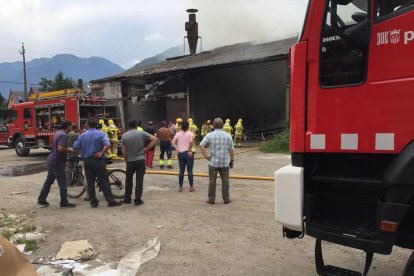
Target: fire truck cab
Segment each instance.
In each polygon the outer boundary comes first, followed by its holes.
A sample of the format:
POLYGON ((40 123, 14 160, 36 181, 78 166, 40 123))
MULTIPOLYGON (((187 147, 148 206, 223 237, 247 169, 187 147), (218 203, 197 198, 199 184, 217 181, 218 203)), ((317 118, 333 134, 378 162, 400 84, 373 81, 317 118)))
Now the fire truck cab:
POLYGON ((86 122, 89 118, 94 117, 98 119, 102 119, 106 122, 111 118, 118 127, 120 123, 119 116, 116 105, 108 105, 106 99, 99 97, 87 96, 80 90, 68 89, 59 91, 43 92, 39 93, 32 101, 14 104, 10 109, 10 119, 8 125, 8 142, 10 147, 14 147, 18 156, 27 156, 31 149, 42 148, 50 148, 54 134, 60 127, 60 123, 66 119, 77 125, 81 131, 85 129, 86 122))
MULTIPOLYGON (((325 241, 366 251, 366 261, 362 276, 368 273, 374 253, 391 254, 394 245, 414 250, 414 0, 310 0, 303 29, 298 42, 291 48, 290 57, 291 79, 290 102, 290 145, 292 164, 275 172, 275 210, 276 220, 283 225, 284 235, 289 238, 299 238, 306 234, 316 239, 315 262, 318 275, 362 275, 350 270, 324 265, 321 242, 325 241)), ((414 253, 406 265, 404 275, 414 275, 414 253)))

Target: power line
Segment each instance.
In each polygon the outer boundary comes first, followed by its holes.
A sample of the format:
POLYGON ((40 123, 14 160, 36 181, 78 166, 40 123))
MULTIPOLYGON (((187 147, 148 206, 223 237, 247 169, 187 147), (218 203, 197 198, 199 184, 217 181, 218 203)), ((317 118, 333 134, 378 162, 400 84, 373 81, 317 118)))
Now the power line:
MULTIPOLYGON (((0 83, 4 83, 15 84, 23 84, 25 83, 19 82, 5 81, 0 80, 0 83)), ((36 84, 28 83, 29 85, 36 86, 40 86, 42 85, 36 84)))

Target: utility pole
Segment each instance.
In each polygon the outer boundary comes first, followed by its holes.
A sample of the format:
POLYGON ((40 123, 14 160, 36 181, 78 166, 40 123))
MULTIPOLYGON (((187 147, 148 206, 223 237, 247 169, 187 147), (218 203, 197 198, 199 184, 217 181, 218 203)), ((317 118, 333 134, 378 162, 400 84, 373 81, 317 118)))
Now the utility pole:
POLYGON ((23 57, 23 65, 24 81, 24 101, 27 101, 27 83, 26 72, 25 55, 25 51, 24 44, 22 41, 22 51, 21 49, 20 53, 23 57))

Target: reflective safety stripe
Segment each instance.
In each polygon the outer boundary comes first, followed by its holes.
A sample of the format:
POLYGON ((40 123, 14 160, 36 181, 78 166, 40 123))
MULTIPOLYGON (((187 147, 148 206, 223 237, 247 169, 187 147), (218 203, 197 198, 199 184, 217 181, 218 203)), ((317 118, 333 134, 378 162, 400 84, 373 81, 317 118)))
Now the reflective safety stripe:
POLYGON ((193 123, 191 123, 189 127, 189 129, 195 136, 197 131, 197 126, 193 123))
POLYGON ((223 128, 223 132, 224 131, 228 133, 229 133, 230 135, 233 130, 231 126, 227 124, 225 124, 223 128))
POLYGON ((162 165, 166 164, 165 163, 165 161, 163 160, 159 160, 159 164, 162 165))
POLYGON ((240 124, 236 124, 235 127, 235 134, 242 134, 243 130, 243 126, 240 124))

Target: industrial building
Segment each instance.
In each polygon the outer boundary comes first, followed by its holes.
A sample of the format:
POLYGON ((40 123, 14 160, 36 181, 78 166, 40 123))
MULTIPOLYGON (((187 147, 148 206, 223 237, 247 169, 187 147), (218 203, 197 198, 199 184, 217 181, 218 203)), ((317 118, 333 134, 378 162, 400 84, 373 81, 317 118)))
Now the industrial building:
POLYGON ((216 117, 229 118, 233 122, 242 117, 247 134, 271 132, 283 128, 288 117, 288 90, 289 74, 287 58, 290 46, 295 42, 297 38, 292 38, 265 43, 254 43, 248 42, 220 47, 213 50, 196 53, 198 38, 198 24, 196 20, 196 9, 189 9, 189 21, 185 23, 190 54, 167 59, 163 62, 141 69, 131 69, 117 75, 93 81, 93 90, 99 90, 97 95, 104 96, 113 101, 118 101, 120 113, 124 127, 126 121, 131 118, 135 118, 145 123, 151 120, 157 122, 162 120, 173 121, 178 117, 185 119, 191 117, 196 124, 200 125, 208 119, 212 120, 216 117))
POLYGON ((248 133, 272 131, 284 126, 287 116, 287 97, 289 74, 287 59, 290 46, 295 42, 296 38, 282 40, 260 44, 248 43, 242 43, 218 48, 196 54, 172 58, 158 64, 137 71, 129 70, 121 74, 93 81, 93 87, 102 91, 103 96, 111 98, 115 97, 119 100, 122 113, 125 122, 130 118, 136 118, 144 122, 151 120, 158 122, 162 120, 173 120, 177 117, 185 118, 192 117, 196 123, 200 125, 206 120, 216 117, 229 118, 234 122, 239 118, 243 118, 245 127, 248 133))

